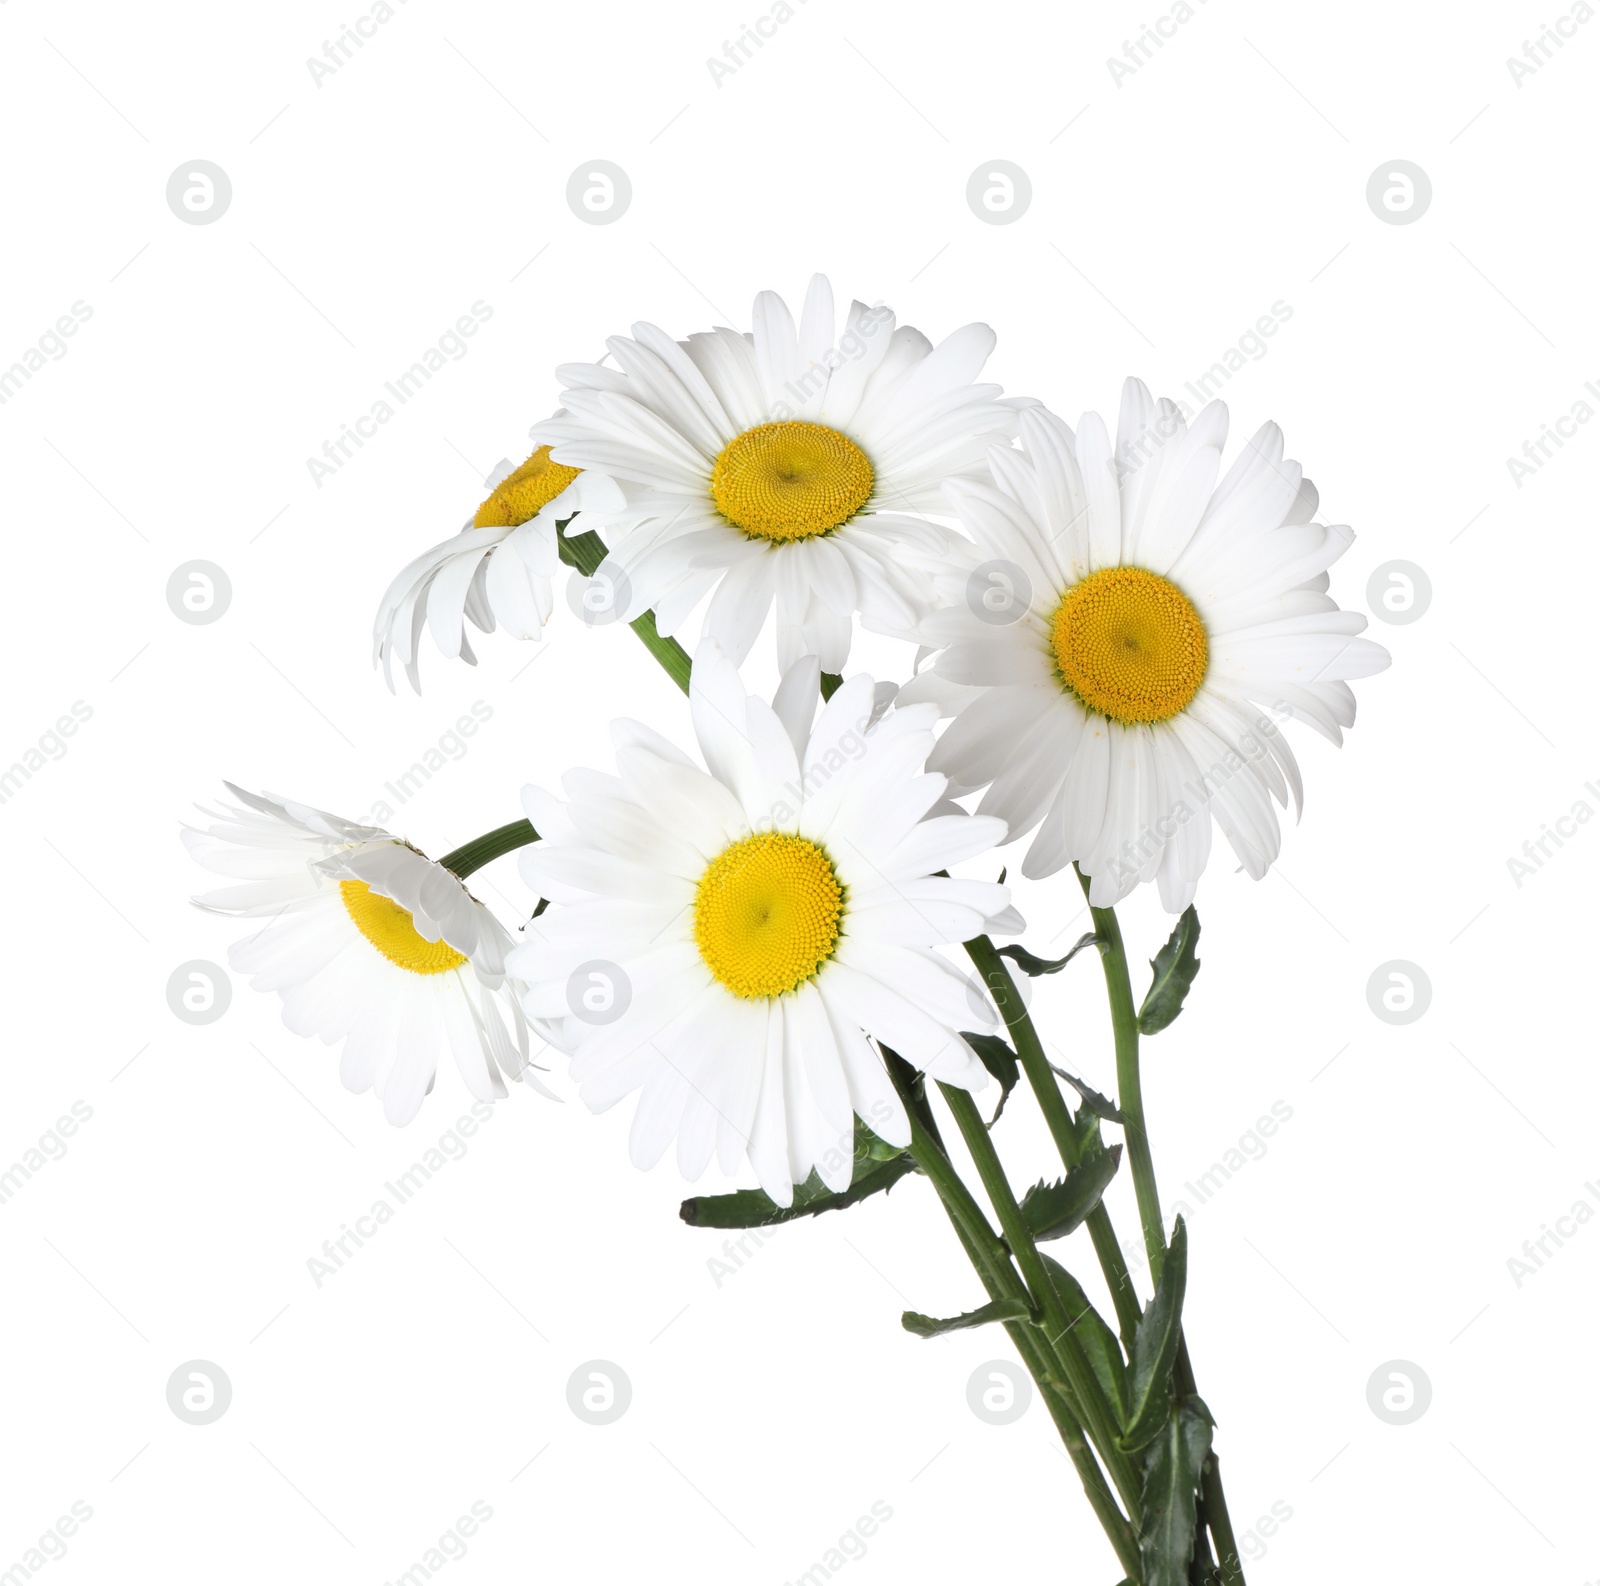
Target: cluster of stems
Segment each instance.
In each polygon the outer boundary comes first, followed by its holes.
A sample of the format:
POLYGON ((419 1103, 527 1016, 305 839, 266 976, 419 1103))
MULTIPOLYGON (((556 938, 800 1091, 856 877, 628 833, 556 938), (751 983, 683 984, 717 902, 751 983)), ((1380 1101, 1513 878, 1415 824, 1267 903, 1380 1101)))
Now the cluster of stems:
MULTIPOLYGON (((1118 1416, 1093 1368, 1059 1291, 994 1146, 988 1126, 968 1092, 941 1084, 939 1088, 1000 1227, 995 1226, 951 1160, 928 1114, 907 1095, 912 1158, 937 1192, 956 1235, 991 1301, 1012 1302, 1021 1315, 1002 1324, 1037 1387, 1129 1583, 1143 1582, 1140 1540, 1143 1500, 1138 1458, 1121 1447, 1118 1416)), ((1117 1098, 1152 1287, 1160 1280, 1167 1245, 1145 1119, 1140 1076, 1138 1023, 1123 940, 1114 909, 1090 907, 1109 1000, 1115 1045, 1117 1098)), ((1084 1154, 1074 1118, 1005 960, 986 935, 963 944, 1005 1022, 1021 1071, 1033 1092, 1066 1172, 1079 1166, 1084 1154)), ((1190 1580, 1194 1586, 1245 1586, 1214 1450, 1203 1464, 1190 1580)), ((1118 1331, 1130 1356, 1142 1309, 1108 1211, 1101 1202, 1085 1222, 1115 1313, 1118 1331)), ((519 820, 475 839, 444 857, 441 864, 463 878, 495 857, 538 839, 529 822, 519 820)), ((691 659, 675 640, 661 635, 648 611, 630 625, 676 684, 688 693, 691 659)), ((595 533, 560 537, 563 560, 593 578, 606 549, 595 533)), ((1187 1343, 1180 1337, 1171 1387, 1178 1397, 1196 1392, 1187 1343)), ((825 676, 823 693, 829 695, 839 679, 825 676)))

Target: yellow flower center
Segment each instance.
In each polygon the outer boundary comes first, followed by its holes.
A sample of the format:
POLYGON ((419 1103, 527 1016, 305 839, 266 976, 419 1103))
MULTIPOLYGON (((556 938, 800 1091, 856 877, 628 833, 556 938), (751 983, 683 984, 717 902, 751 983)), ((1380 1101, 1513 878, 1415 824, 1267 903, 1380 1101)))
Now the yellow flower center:
POLYGON ((473 520, 473 527, 514 527, 528 521, 578 477, 579 469, 551 462, 549 446, 541 446, 522 464, 496 486, 491 494, 478 508, 473 520))
POLYGON ((817 423, 793 420, 763 424, 737 435, 722 451, 712 467, 711 494, 720 514, 749 537, 780 543, 831 533, 857 514, 871 498, 875 480, 873 466, 863 450, 842 433, 817 423))
POLYGON ((766 1000, 793 991, 815 976, 834 950, 840 936, 846 894, 823 847, 796 835, 765 832, 734 841, 709 863, 698 882, 694 910, 694 933, 699 952, 717 980, 737 997, 766 1000))
POLYGON ((339 883, 341 898, 350 917, 360 932, 384 958, 401 968, 422 975, 438 974, 461 967, 469 960, 443 941, 429 942, 416 931, 411 913, 386 896, 372 891, 366 883, 358 880, 344 880, 339 883))
POLYGON ((1208 643, 1205 628, 1193 603, 1170 581, 1141 567, 1119 566, 1094 572, 1066 591, 1051 621, 1051 643, 1063 685, 1089 709, 1125 724, 1163 722, 1181 713, 1197 695, 1208 669, 1208 643))

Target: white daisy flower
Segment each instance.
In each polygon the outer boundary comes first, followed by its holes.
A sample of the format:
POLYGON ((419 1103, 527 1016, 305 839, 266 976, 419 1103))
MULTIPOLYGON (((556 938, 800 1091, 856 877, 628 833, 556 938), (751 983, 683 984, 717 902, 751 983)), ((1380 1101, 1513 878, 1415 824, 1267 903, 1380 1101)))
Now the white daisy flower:
POLYGON ((477 664, 464 629, 468 618, 484 633, 501 626, 514 638, 538 640, 553 610, 552 580, 560 565, 556 524, 583 511, 620 508, 621 493, 602 477, 551 462, 549 446, 541 445, 516 469, 505 459, 484 482, 491 493, 459 533, 419 555, 397 574, 382 599, 374 626, 374 664, 382 663, 386 680, 393 691, 392 659, 398 657, 413 687, 420 692, 418 646, 425 625, 443 654, 477 664))
POLYGON ((938 711, 929 704, 876 716, 873 679, 863 674, 844 682, 815 719, 820 663, 808 656, 787 672, 771 705, 747 695, 736 669, 712 639, 697 652, 691 680, 691 715, 706 770, 652 729, 632 720, 614 723, 618 775, 574 770, 563 781, 570 803, 534 787, 524 793, 527 815, 544 840, 522 852, 524 879, 553 905, 531 924, 509 960, 531 1017, 558 1020, 582 1099, 597 1112, 639 1090, 629 1146, 636 1166, 652 1167, 675 1136, 681 1172, 698 1178, 714 1150, 725 1173, 747 1156, 766 1194, 784 1206, 814 1167, 830 1189, 850 1183, 854 1115, 895 1146, 909 1144, 909 1122, 873 1039, 941 1082, 977 1090, 986 1071, 957 1029, 996 1022, 966 977, 933 949, 994 929, 1021 929, 1003 885, 936 874, 993 847, 1006 833, 1000 820, 930 812, 945 792, 945 778, 922 772, 938 711))
POLYGON ((981 470, 986 446, 1015 432, 1017 403, 1000 400, 1000 386, 975 383, 996 339, 987 325, 969 324, 934 347, 918 330, 895 326, 891 311, 854 301, 839 332, 830 284, 819 274, 812 280, 798 327, 779 296, 765 291, 755 299, 753 335, 720 328, 678 342, 650 323, 606 344, 616 365, 564 365, 563 411, 530 431, 562 463, 612 477, 627 503, 603 519, 608 544, 631 589, 627 618, 654 606, 660 632, 675 634, 701 599, 714 589, 704 628, 736 663, 745 659, 776 600, 779 663, 786 671, 802 654, 817 654, 825 671, 838 673, 848 657, 853 612, 877 630, 906 636, 928 606, 927 561, 947 554, 951 533, 913 514, 946 511, 940 488, 952 477, 981 470))
POLYGON ((392 835, 309 807, 225 784, 240 804, 208 812, 209 826, 183 829, 184 844, 201 864, 240 883, 194 899, 200 907, 234 916, 266 918, 265 925, 229 949, 229 963, 258 989, 279 994, 285 1022, 294 1033, 343 1045, 339 1077, 351 1092, 375 1091, 391 1124, 408 1124, 432 1087, 440 1053, 449 1051, 470 1093, 481 1101, 506 1096, 503 1074, 551 1095, 529 1067, 529 1029, 504 966, 512 938, 453 874, 392 835))
POLYGON ((1075 860, 1092 880, 1091 902, 1104 908, 1154 878, 1165 908, 1178 913, 1191 902, 1210 851, 1213 818, 1251 878, 1262 877, 1279 852, 1280 831, 1273 803, 1302 805, 1301 774, 1279 726, 1293 716, 1337 743, 1356 715, 1350 680, 1378 672, 1390 663, 1386 650, 1359 635, 1367 618, 1340 609, 1328 594, 1328 569, 1354 540, 1350 528, 1313 523, 1319 497, 1271 422, 1259 429, 1218 486, 1227 409, 1212 401, 1187 428, 1177 407, 1132 379, 1125 384, 1115 452, 1101 417, 1086 413, 1075 432, 1040 407, 1022 415, 1022 449, 994 449, 988 483, 958 482, 949 493, 976 547, 942 591, 949 604, 924 625, 926 643, 942 647, 932 666, 902 692, 902 699, 942 699, 959 710, 928 762, 962 793, 988 786, 979 810, 1005 819, 1014 837, 1039 828, 1021 867, 1025 877, 1045 877, 1075 860))

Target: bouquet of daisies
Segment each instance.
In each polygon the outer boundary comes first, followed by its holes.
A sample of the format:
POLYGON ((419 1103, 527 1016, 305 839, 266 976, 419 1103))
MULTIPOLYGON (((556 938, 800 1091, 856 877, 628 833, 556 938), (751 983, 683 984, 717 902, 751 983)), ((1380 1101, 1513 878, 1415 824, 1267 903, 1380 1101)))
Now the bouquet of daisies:
POLYGON ((851 304, 841 330, 828 281, 814 278, 797 322, 776 294, 757 296, 750 334, 720 327, 676 340, 650 323, 609 341, 607 362, 560 367, 560 407, 531 428, 532 455, 497 475, 469 523, 398 573, 376 615, 375 660, 418 687, 422 640, 470 662, 467 626, 539 640, 552 618, 559 566, 575 569, 569 602, 588 627, 625 620, 687 696, 692 744, 632 719, 613 724, 614 769, 568 771, 559 790, 524 788, 522 817, 432 860, 399 837, 295 802, 243 791, 184 834, 194 858, 233 881, 197 901, 257 921, 229 957, 257 989, 277 993, 289 1028, 340 1048, 340 1079, 408 1124, 447 1060, 476 1099, 494 1101, 515 1081, 543 1092, 541 1053, 563 1053, 582 1100, 596 1112, 635 1096, 629 1154, 646 1169, 672 1148, 684 1177, 747 1168, 760 1188, 684 1202, 690 1224, 751 1228, 848 1207, 914 1174, 926 1179, 978 1281, 983 1301, 957 1317, 903 1316, 913 1335, 998 1325, 1034 1379, 1127 1581, 1144 1586, 1243 1583, 1212 1433, 1183 1336, 1186 1230, 1164 1227, 1140 1088, 1140 1042, 1177 1018, 1198 968, 1196 894, 1218 830, 1244 871, 1260 879, 1279 852, 1278 806, 1303 795, 1283 724, 1299 720, 1337 744, 1356 714, 1351 682, 1389 663, 1327 589, 1352 532, 1316 521, 1318 494, 1269 422, 1222 468, 1229 416, 1219 401, 1192 416, 1130 379, 1113 432, 1094 411, 1075 424, 979 379, 995 336, 975 323, 934 344, 879 305, 851 304), (1051 1064, 1018 987, 1092 948, 1102 964, 1114 1031, 1117 1093, 1109 1098, 1051 1064), (967 874, 997 845, 1029 836, 1021 876, 1083 887, 1093 929, 1058 961, 1029 953, 1011 887, 967 874), (1060 1154, 1059 1174, 1018 1195, 990 1136, 1000 1105, 1025 1082, 1060 1154), (1137 1003, 1114 905, 1150 881, 1177 922, 1137 1003), (472 872, 514 849, 537 907, 514 931, 472 894, 472 872), (846 672, 855 622, 916 647, 901 684, 846 672), (1131 1274, 1102 1196, 1124 1168, 1135 1189, 1149 1277, 1131 1274), (739 671, 773 612, 781 682, 771 700, 749 693, 739 671), (1056 1242, 1082 1228, 1099 1274, 1097 1307, 1056 1242), (693 656, 674 637, 705 607, 693 656))

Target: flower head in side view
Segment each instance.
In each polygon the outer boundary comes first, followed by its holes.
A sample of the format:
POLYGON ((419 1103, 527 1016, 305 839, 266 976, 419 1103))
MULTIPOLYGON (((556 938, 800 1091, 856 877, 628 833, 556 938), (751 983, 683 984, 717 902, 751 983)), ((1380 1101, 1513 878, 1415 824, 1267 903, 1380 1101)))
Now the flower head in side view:
POLYGON ((504 968, 512 938, 453 874, 394 836, 291 801, 252 794, 227 783, 237 803, 207 813, 209 825, 183 828, 183 841, 196 861, 238 883, 194 899, 201 908, 264 922, 229 950, 230 965, 282 999, 284 1023, 297 1034, 343 1045, 339 1077, 351 1092, 375 1091, 391 1124, 410 1123, 433 1084, 439 1057, 448 1051, 471 1095, 486 1102, 507 1095, 503 1074, 549 1094, 529 1065, 529 1029, 504 968))
POLYGON ((1132 379, 1125 386, 1116 448, 1098 414, 1086 414, 1075 431, 1040 408, 1022 415, 1022 448, 992 450, 988 482, 953 484, 949 494, 976 548, 942 590, 946 604, 924 627, 925 641, 941 652, 901 698, 941 699, 956 712, 929 761, 961 793, 987 787, 979 810, 1007 821, 1013 837, 1038 829, 1021 867, 1025 876, 1044 877, 1075 861, 1091 880, 1091 903, 1108 907, 1142 882, 1156 880, 1164 907, 1176 913, 1190 904, 1210 852, 1213 818, 1249 875, 1259 880, 1280 852, 1280 830, 1272 802, 1301 804, 1303 783, 1280 723, 1299 718, 1337 744, 1356 714, 1350 682, 1386 668, 1388 652, 1360 635, 1367 621, 1330 598, 1328 570, 1354 540, 1349 528, 1313 523, 1319 496, 1296 462, 1285 459, 1279 427, 1263 425, 1218 485, 1227 409, 1212 401, 1187 428, 1177 407, 1132 379))
POLYGON ((420 692, 419 643, 425 626, 444 655, 476 664, 464 627, 467 619, 487 634, 500 626, 516 639, 538 640, 553 610, 552 580, 560 565, 557 524, 584 511, 620 507, 621 495, 605 478, 551 462, 549 446, 539 446, 518 468, 502 462, 485 483, 490 493, 460 533, 420 554, 396 575, 382 599, 374 626, 374 664, 382 663, 387 683, 393 689, 392 663, 397 657, 415 689, 420 692))
POLYGON ((958 1029, 993 1020, 966 978, 934 949, 994 929, 1019 929, 1004 886, 937 874, 993 847, 1006 831, 1000 820, 936 812, 946 779, 923 771, 938 711, 927 705, 877 716, 872 678, 852 676, 817 714, 819 662, 808 656, 787 672, 772 704, 750 696, 716 641, 704 640, 693 664, 690 709, 705 768, 641 723, 616 722, 617 775, 574 770, 564 780, 568 803, 534 787, 524 793, 527 815, 544 840, 522 852, 525 879, 551 902, 508 961, 531 1017, 564 1020, 560 1034, 585 1103, 598 1112, 639 1091, 630 1142, 635 1165, 652 1167, 675 1137, 681 1172, 697 1178, 715 1152, 725 1173, 747 1156, 766 1194, 785 1207, 813 1169, 832 1190, 850 1184, 854 1115, 895 1146, 910 1143, 909 1121, 874 1039, 942 1082, 977 1090, 987 1075, 958 1029))
POLYGON ((660 631, 671 635, 713 589, 705 629, 737 664, 745 658, 776 601, 779 664, 785 670, 804 654, 816 654, 825 672, 840 672, 848 654, 856 612, 868 627, 907 637, 929 605, 928 563, 946 554, 953 535, 916 514, 948 511, 940 491, 947 480, 981 470, 986 447, 1016 431, 1016 404, 1001 399, 1000 386, 975 383, 996 341, 989 327, 972 323, 937 345, 884 309, 853 302, 840 331, 828 281, 812 280, 798 326, 780 297, 765 291, 755 299, 753 335, 720 328, 678 342, 650 323, 607 343, 614 365, 565 365, 563 410, 531 431, 559 463, 609 476, 621 488, 626 504, 599 521, 630 590, 629 619, 654 606, 660 631))

